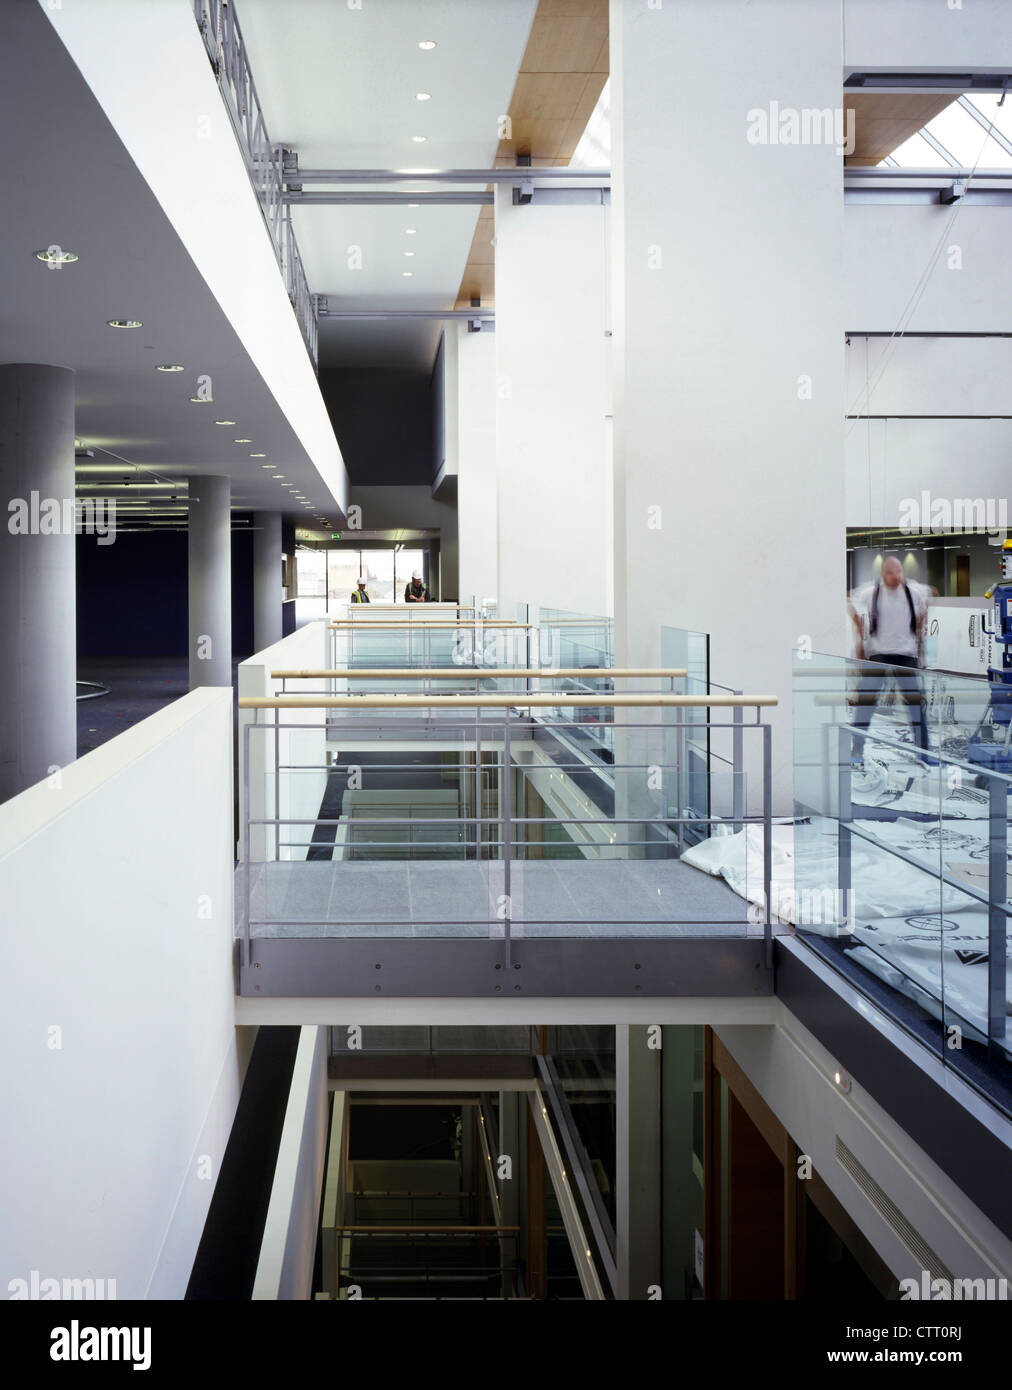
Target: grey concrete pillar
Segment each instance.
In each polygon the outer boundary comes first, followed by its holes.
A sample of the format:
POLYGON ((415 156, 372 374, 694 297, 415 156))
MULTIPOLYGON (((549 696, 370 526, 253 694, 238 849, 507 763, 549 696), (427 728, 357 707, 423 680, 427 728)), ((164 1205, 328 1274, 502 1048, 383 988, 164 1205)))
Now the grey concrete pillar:
POLYGON ((188 529, 189 653, 189 688, 231 685, 231 571, 230 478, 221 476, 191 477, 188 529))
POLYGON ((616 1242, 617 1298, 623 1301, 648 1301, 658 1296, 661 1274, 661 1053, 658 1046, 663 1036, 658 1025, 635 1025, 616 1026, 616 1242))
POLYGON ((259 512, 254 514, 253 526, 254 530, 253 556, 254 650, 258 652, 280 641, 282 637, 282 539, 281 516, 280 512, 259 512))
POLYGON ((0 364, 0 495, 3 505, 3 524, 0 528, 0 643, 5 669, 0 692, 0 801, 10 798, 76 759, 76 638, 74 424, 74 374, 70 369, 40 364, 0 364))

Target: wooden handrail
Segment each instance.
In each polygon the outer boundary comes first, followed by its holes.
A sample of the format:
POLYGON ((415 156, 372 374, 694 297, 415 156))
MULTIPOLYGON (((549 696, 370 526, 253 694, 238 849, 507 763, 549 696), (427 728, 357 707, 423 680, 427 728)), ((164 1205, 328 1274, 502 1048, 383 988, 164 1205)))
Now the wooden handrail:
POLYGON ((599 695, 531 694, 524 692, 505 692, 501 695, 494 694, 314 696, 239 697, 238 708, 291 708, 295 709, 332 708, 359 710, 369 708, 502 708, 507 706, 550 708, 568 707, 577 708, 614 707, 633 708, 674 707, 708 708, 775 706, 779 703, 776 695, 739 695, 693 696, 658 694, 603 694, 599 695))
POLYGON ((527 629, 536 626, 532 624, 521 624, 515 619, 492 620, 478 619, 466 619, 452 620, 448 619, 387 621, 371 622, 367 620, 346 619, 335 620, 328 624, 329 628, 350 629, 368 629, 373 628, 383 630, 442 628, 496 628, 527 629))
POLYGON ((508 679, 539 678, 616 678, 620 679, 653 677, 670 678, 687 676, 686 668, 526 668, 462 667, 425 669, 415 668, 281 669, 271 671, 271 678, 304 679, 320 678, 434 680, 503 678, 508 679))

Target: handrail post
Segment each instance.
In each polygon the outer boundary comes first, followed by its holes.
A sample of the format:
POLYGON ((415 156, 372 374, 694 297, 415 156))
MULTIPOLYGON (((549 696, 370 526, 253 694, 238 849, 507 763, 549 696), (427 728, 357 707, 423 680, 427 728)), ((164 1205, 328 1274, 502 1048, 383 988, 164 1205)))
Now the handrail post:
POLYGON ((763 841, 764 932, 766 968, 772 970, 773 956, 771 901, 772 893, 772 726, 765 722, 762 726, 763 762, 763 841))
POLYGON ((504 872, 505 911, 504 924, 504 964, 507 971, 511 969, 511 930, 512 908, 511 884, 512 830, 512 786, 511 763, 510 710, 507 705, 504 727, 503 771, 501 791, 503 832, 502 837, 504 872))
POLYGON ((840 724, 838 784, 838 887, 841 910, 851 919, 847 907, 851 890, 851 836, 849 825, 852 818, 852 774, 851 767, 852 745, 852 725, 840 724))
POLYGON ((475 795, 474 808, 475 856, 476 862, 481 862, 481 838, 482 830, 480 818, 482 811, 481 741, 480 733, 481 713, 481 707, 475 707, 475 795))
POLYGON ((275 849, 274 860, 280 862, 280 716, 281 710, 277 707, 274 712, 275 716, 274 725, 274 812, 277 822, 274 828, 275 849))
MULTIPOLYGON (((732 711, 732 825, 735 832, 741 829, 744 813, 744 789, 742 785, 743 771, 743 708, 737 705, 732 711)), ((742 690, 734 690, 733 694, 742 695, 742 690)))
POLYGON ((987 1013, 988 1033, 987 1046, 990 1061, 1004 1059, 1004 1049, 999 1042, 1006 1037, 1006 944, 1007 922, 1004 906, 1008 895, 1007 882, 1007 792, 1004 779, 992 772, 989 785, 988 980, 988 1004, 987 1013))
POLYGON ((256 722, 256 715, 253 720, 246 722, 243 727, 243 781, 244 801, 243 850, 245 869, 245 880, 246 896, 243 930, 244 947, 243 964, 247 969, 250 964, 250 924, 252 891, 251 887, 250 828, 251 811, 249 766, 250 762, 250 733, 256 722))

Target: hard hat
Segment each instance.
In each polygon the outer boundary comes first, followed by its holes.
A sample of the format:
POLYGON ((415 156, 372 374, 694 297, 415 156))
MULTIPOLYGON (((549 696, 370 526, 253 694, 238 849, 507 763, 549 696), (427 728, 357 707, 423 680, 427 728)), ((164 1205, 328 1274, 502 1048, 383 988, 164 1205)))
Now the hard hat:
POLYGON ((365 578, 359 578, 357 582, 359 587, 364 587, 366 583, 365 578))
POLYGON ((421 580, 423 575, 417 570, 412 570, 412 580, 421 580))

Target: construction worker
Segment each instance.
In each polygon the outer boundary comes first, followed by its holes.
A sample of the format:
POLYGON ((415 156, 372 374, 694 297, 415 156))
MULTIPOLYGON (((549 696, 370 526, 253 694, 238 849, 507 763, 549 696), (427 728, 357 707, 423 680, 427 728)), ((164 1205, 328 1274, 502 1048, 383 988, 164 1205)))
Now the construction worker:
POLYGON ((428 588, 423 582, 421 574, 415 569, 410 583, 406 585, 404 593, 404 602, 409 603, 428 602, 432 601, 428 588))
POLYGON ((359 578, 357 582, 357 589, 352 593, 350 602, 354 604, 370 603, 370 599, 366 591, 366 582, 364 578, 359 578))
MULTIPOLYGON (((867 730, 879 696, 894 681, 905 704, 921 749, 926 750, 929 744, 924 693, 918 670, 923 666, 923 641, 929 599, 934 592, 930 587, 904 578, 902 563, 896 555, 887 555, 883 561, 880 580, 855 590, 847 609, 856 629, 856 651, 859 660, 875 663, 862 669, 853 723, 854 729, 867 730), (865 624, 854 607, 855 602, 868 613, 865 624)), ((854 739, 853 759, 859 766, 863 761, 867 739, 854 739)))

